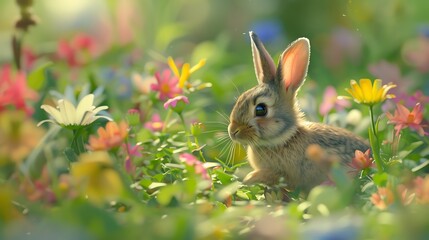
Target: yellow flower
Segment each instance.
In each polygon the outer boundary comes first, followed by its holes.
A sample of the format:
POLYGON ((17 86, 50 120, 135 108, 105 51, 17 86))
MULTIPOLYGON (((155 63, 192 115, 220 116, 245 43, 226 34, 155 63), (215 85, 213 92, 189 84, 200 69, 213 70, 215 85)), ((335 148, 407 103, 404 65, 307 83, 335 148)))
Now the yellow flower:
POLYGON ((62 126, 68 126, 73 127, 89 125, 96 120, 100 118, 104 118, 112 122, 112 119, 108 117, 104 116, 94 116, 99 112, 108 108, 107 106, 103 106, 97 107, 93 106, 94 98, 94 94, 89 94, 82 98, 76 108, 72 103, 66 99, 62 99, 58 100, 57 109, 49 105, 42 105, 41 109, 45 110, 53 119, 49 119, 39 122, 37 127, 46 122, 50 122, 62 126))
POLYGON ((0 113, 0 166, 11 163, 20 164, 37 146, 39 144, 45 133, 43 129, 37 128, 32 119, 27 117, 25 113, 21 111, 11 111, 7 110, 0 113))
POLYGON ((172 57, 168 57, 168 64, 175 76, 179 78, 179 82, 178 84, 179 88, 183 88, 186 82, 189 78, 191 74, 205 65, 206 61, 206 59, 201 59, 198 64, 195 65, 191 68, 189 63, 187 63, 183 64, 182 69, 180 74, 178 68, 176 65, 172 57))
POLYGON ((91 201, 98 203, 102 203, 105 201, 116 200, 122 193, 123 187, 121 179, 118 173, 113 167, 113 163, 106 151, 98 151, 96 152, 80 154, 79 161, 72 164, 71 169, 71 177, 75 180, 76 186, 80 186, 80 191, 91 201))
POLYGON ((370 79, 360 79, 359 84, 354 80, 350 81, 351 88, 346 88, 346 91, 351 95, 355 102, 371 106, 384 101, 388 99, 396 97, 392 94, 386 94, 390 89, 396 87, 396 85, 392 83, 386 85, 382 85, 382 80, 378 79, 374 80, 374 83, 372 84, 370 79))

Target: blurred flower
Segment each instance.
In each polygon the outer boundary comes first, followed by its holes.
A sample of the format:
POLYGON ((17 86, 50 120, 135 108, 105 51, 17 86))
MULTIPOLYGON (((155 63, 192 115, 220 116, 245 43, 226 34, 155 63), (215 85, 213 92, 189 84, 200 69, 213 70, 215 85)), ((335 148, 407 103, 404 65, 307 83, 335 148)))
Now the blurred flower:
POLYGON ((423 204, 429 204, 429 176, 426 175, 424 178, 419 176, 414 181, 414 190, 416 199, 418 203, 423 204))
POLYGON ((26 196, 28 200, 34 202, 38 202, 42 201, 48 204, 54 204, 57 200, 55 195, 51 188, 50 189, 51 182, 49 174, 48 169, 45 164, 42 170, 41 174, 39 178, 34 180, 27 179, 27 178, 22 181, 19 187, 20 192, 26 196))
POLYGON ((125 160, 124 167, 126 171, 128 174, 132 174, 135 172, 136 168, 132 160, 132 157, 142 157, 142 153, 143 148, 142 146, 138 144, 136 145, 127 144, 123 146, 127 149, 126 150, 127 156, 125 160))
POLYGON ((13 194, 15 191, 8 185, 2 183, 0 186, 0 221, 2 224, 2 226, 17 219, 21 216, 17 209, 12 205, 14 197, 13 194))
POLYGON ((355 151, 355 156, 352 160, 352 162, 348 165, 353 168, 352 172, 360 172, 360 171, 368 169, 374 166, 373 160, 371 157, 370 153, 370 149, 368 149, 364 154, 362 151, 358 150, 355 151))
POLYGON ((133 73, 131 78, 134 85, 140 93, 146 94, 150 93, 152 86, 153 85, 157 83, 157 79, 153 76, 142 75, 137 73, 133 73))
POLYGON ((323 49, 323 53, 324 59, 327 65, 332 68, 338 68, 348 61, 356 62, 360 59, 362 51, 362 42, 358 35, 355 32, 345 28, 338 28, 333 30, 333 31, 327 40, 326 45, 323 49))
POLYGON ((404 59, 405 62, 414 67, 421 72, 425 73, 429 71, 429 38, 422 36, 421 37, 407 41, 404 45, 402 51, 402 55, 404 59))
POLYGON ((347 107, 351 105, 349 101, 345 99, 339 99, 336 91, 334 87, 332 86, 328 86, 325 91, 322 102, 319 109, 320 114, 324 116, 324 115, 328 114, 334 107, 337 111, 340 111, 347 107))
POLYGON ((193 166, 195 170, 195 173, 199 175, 205 180, 211 181, 211 179, 206 169, 203 165, 203 163, 197 159, 194 155, 187 153, 183 153, 179 155, 179 160, 190 166, 193 166))
POLYGON ((421 90, 417 90, 413 95, 410 95, 406 93, 402 93, 398 95, 394 98, 394 102, 397 103, 403 104, 405 107, 409 108, 413 107, 418 103, 424 105, 428 103, 429 103, 429 97, 424 95, 422 91, 421 90))
POLYGON ((98 152, 85 153, 79 156, 79 161, 71 164, 71 175, 77 186, 80 186, 80 192, 84 194, 90 201, 97 203, 101 203, 105 201, 116 200, 121 195, 123 188, 122 182, 120 176, 114 168, 113 163, 108 153, 104 151, 96 151, 98 152))
POLYGON ((392 191, 388 188, 384 187, 380 187, 376 193, 373 193, 370 199, 371 201, 374 205, 375 206, 381 210, 383 210, 385 209, 394 202, 394 195, 392 191))
POLYGON ((69 41, 65 40, 59 40, 57 48, 57 54, 58 58, 65 60, 71 67, 78 67, 88 62, 91 57, 95 54, 95 40, 88 35, 84 34, 79 34, 75 36, 69 41))
POLYGON ((97 129, 98 138, 93 135, 89 136, 89 144, 88 148, 93 151, 102 150, 108 150, 119 147, 124 141, 128 135, 128 124, 123 121, 118 124, 112 121, 106 124, 105 128, 101 127, 97 129))
POLYGON ((22 49, 23 61, 23 65, 24 69, 28 71, 28 70, 32 69, 34 64, 38 57, 31 49, 23 47, 25 48, 22 49))
POLYGON ((206 59, 201 59, 198 64, 195 65, 191 68, 189 63, 184 63, 182 67, 181 73, 180 74, 178 68, 176 65, 172 57, 168 57, 168 64, 176 77, 179 78, 178 88, 183 88, 185 85, 191 74, 199 69, 205 65, 206 61, 206 59))
POLYGON ((182 107, 180 103, 190 104, 189 103, 189 99, 187 97, 183 96, 176 96, 178 97, 171 98, 167 100, 164 104, 164 108, 166 109, 170 107, 171 108, 174 110, 176 108, 182 107))
POLYGON ((396 95, 399 94, 399 91, 403 92, 407 92, 407 90, 411 89, 413 82, 409 77, 402 76, 401 72, 397 64, 390 63, 384 60, 370 65, 368 67, 369 72, 373 75, 378 79, 381 79, 386 82, 390 82, 397 86, 397 87, 391 90, 392 94, 396 95))
POLYGON ((351 95, 355 102, 366 105, 371 106, 384 101, 388 98, 394 98, 395 96, 391 94, 386 94, 390 89, 396 87, 392 82, 386 85, 382 85, 382 81, 379 79, 374 80, 374 83, 372 84, 370 79, 360 79, 359 84, 354 80, 350 80, 351 89, 345 89, 351 95))
POLYGON ((421 104, 417 103, 411 112, 405 107, 401 104, 398 103, 395 111, 393 117, 389 112, 385 112, 390 124, 395 124, 396 136, 398 136, 401 130, 408 127, 413 130, 418 132, 422 136, 427 135, 423 128, 422 122, 423 118, 423 112, 421 104))
POLYGON ((154 132, 158 132, 162 130, 164 126, 164 122, 161 119, 159 114, 153 114, 152 119, 144 124, 145 128, 146 128, 154 132))
POLYGON ((252 24, 251 28, 258 36, 261 41, 265 43, 269 43, 274 42, 278 40, 284 35, 282 29, 282 24, 280 21, 276 20, 266 20, 264 21, 259 21, 252 24))
POLYGON ((12 74, 12 71, 10 65, 3 65, 0 70, 0 111, 2 111, 9 106, 13 106, 17 109, 24 110, 29 116, 33 111, 32 107, 28 106, 26 102, 28 100, 37 100, 38 94, 34 91, 28 87, 26 79, 25 74, 21 72, 17 72, 16 74, 12 74))
POLYGON ((151 90, 160 92, 159 93, 159 99, 163 101, 169 98, 171 98, 177 96, 177 95, 182 93, 182 90, 177 86, 178 80, 175 76, 171 76, 171 71, 167 70, 162 71, 162 75, 158 72, 155 73, 155 77, 157 81, 157 83, 153 84, 151 84, 151 90))
POLYGON ((44 120, 38 123, 38 126, 46 122, 57 124, 64 127, 69 127, 74 128, 76 127, 89 125, 99 118, 103 118, 109 120, 107 121, 112 121, 112 119, 106 116, 94 116, 99 112, 108 108, 107 106, 103 106, 97 107, 93 106, 94 98, 94 94, 88 94, 82 98, 76 107, 69 101, 66 99, 59 99, 57 105, 57 109, 49 105, 42 105, 41 108, 47 112, 53 119, 44 120))
POLYGON ((44 130, 37 127, 31 118, 26 117, 23 112, 15 111, 4 111, 0 113, 0 166, 12 162, 19 165, 36 147, 38 145, 44 134, 44 130))
POLYGON ((372 195, 370 199, 371 201, 378 209, 383 210, 387 209, 389 206, 396 202, 401 204, 405 206, 405 205, 409 205, 414 199, 414 195, 408 188, 401 184, 392 190, 392 188, 388 186, 386 187, 379 187, 377 192, 373 194, 372 195), (400 199, 395 199, 395 197, 399 198, 400 199))
POLYGON ((178 96, 167 100, 164 104, 164 108, 166 109, 170 107, 172 110, 180 114, 183 110, 186 104, 189 104, 189 101, 187 97, 185 96, 178 96))

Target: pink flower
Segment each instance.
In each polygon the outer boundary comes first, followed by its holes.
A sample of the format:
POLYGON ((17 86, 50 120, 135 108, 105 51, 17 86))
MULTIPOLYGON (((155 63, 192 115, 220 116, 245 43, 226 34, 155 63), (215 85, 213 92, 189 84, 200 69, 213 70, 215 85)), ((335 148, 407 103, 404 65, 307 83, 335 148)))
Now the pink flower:
POLYGON ((389 120, 389 124, 395 124, 396 135, 398 136, 401 130, 408 127, 413 130, 418 132, 421 136, 428 135, 423 129, 424 125, 422 125, 423 115, 422 107, 420 103, 417 103, 411 112, 405 107, 401 104, 397 103, 396 105, 397 107, 395 111, 393 117, 388 111, 386 114, 389 120))
POLYGON ((352 160, 352 162, 348 165, 354 169, 350 172, 359 172, 363 170, 368 169, 374 166, 373 160, 370 156, 370 149, 368 149, 364 154, 362 151, 358 150, 355 151, 355 156, 352 160))
POLYGON ((169 106, 175 112, 180 114, 183 110, 186 104, 189 104, 189 101, 187 97, 185 96, 178 96, 168 100, 164 103, 164 107, 166 110, 169 106))
POLYGON ((412 87, 412 85, 413 81, 408 77, 403 76, 398 65, 383 60, 383 61, 378 62, 370 65, 368 67, 369 72, 376 77, 376 78, 381 79, 386 82, 392 82, 399 87, 396 88, 392 88, 391 92, 396 95, 400 95, 399 90, 405 92, 412 87))
POLYGON ((202 162, 197 159, 194 155, 188 153, 184 153, 179 155, 179 159, 183 162, 189 166, 193 166, 195 170, 195 173, 200 175, 204 180, 210 180, 211 182, 211 179, 205 168, 202 163, 202 162))
POLYGON ((144 148, 140 145, 137 145, 125 144, 123 145, 126 151, 127 155, 124 163, 124 167, 127 173, 132 174, 134 174, 136 169, 136 167, 133 162, 132 159, 132 157, 140 157, 142 156, 141 152, 143 149, 144 148))
POLYGON ((167 109, 168 107, 175 108, 179 102, 183 102, 187 104, 189 104, 189 101, 187 97, 185 96, 176 96, 176 97, 169 99, 164 103, 164 108, 167 109))
POLYGON ((345 108, 350 106, 350 102, 348 100, 344 99, 338 99, 338 96, 336 91, 334 87, 332 86, 328 86, 325 91, 323 98, 322 104, 320 106, 319 110, 320 114, 324 116, 324 115, 328 114, 334 107, 337 111, 341 111, 345 108))
POLYGON ((421 72, 425 73, 429 71, 429 39, 425 37, 418 37, 420 38, 410 40, 404 44, 402 51, 405 62, 414 67, 421 72))
POLYGON ((34 91, 28 87, 25 74, 21 72, 17 72, 14 76, 11 72, 11 67, 8 65, 3 65, 0 70, 0 111, 4 110, 8 106, 12 105, 17 109, 24 110, 27 114, 31 114, 33 111, 32 107, 28 106, 26 102, 28 100, 35 100, 38 98, 38 94, 34 91))
POLYGON ((159 114, 153 114, 151 121, 146 122, 144 126, 148 129, 154 132, 158 132, 162 130, 164 126, 164 122, 161 119, 159 114))
POLYGON ((178 86, 178 78, 174 76, 172 76, 171 71, 166 69, 161 74, 158 72, 155 73, 155 77, 157 81, 157 83, 151 84, 151 90, 160 92, 158 98, 163 101, 169 98, 172 98, 182 93, 182 91, 178 86))

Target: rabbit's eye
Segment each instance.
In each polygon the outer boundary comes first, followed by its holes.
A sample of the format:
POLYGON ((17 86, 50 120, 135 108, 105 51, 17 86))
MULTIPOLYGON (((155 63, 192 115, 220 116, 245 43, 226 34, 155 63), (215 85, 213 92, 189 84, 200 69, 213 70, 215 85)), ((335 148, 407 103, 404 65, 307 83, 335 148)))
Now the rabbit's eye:
POLYGON ((268 111, 267 106, 263 103, 258 104, 255 108, 255 115, 259 117, 261 117, 266 116, 268 111))

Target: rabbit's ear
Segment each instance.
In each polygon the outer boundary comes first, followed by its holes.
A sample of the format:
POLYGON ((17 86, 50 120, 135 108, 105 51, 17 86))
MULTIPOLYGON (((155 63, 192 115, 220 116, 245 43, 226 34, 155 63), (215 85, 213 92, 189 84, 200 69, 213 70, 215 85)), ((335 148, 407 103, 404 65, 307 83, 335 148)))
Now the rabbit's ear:
POLYGON ((250 31, 249 34, 251 39, 251 43, 253 59, 256 74, 259 84, 266 83, 274 80, 276 71, 276 68, 273 60, 266 50, 262 43, 254 32, 250 31))
POLYGON ((307 73, 309 63, 310 51, 310 44, 308 38, 299 38, 288 47, 282 54, 279 61, 279 65, 277 70, 280 77, 284 83, 287 91, 289 90, 296 91, 301 85, 303 83, 307 73))

